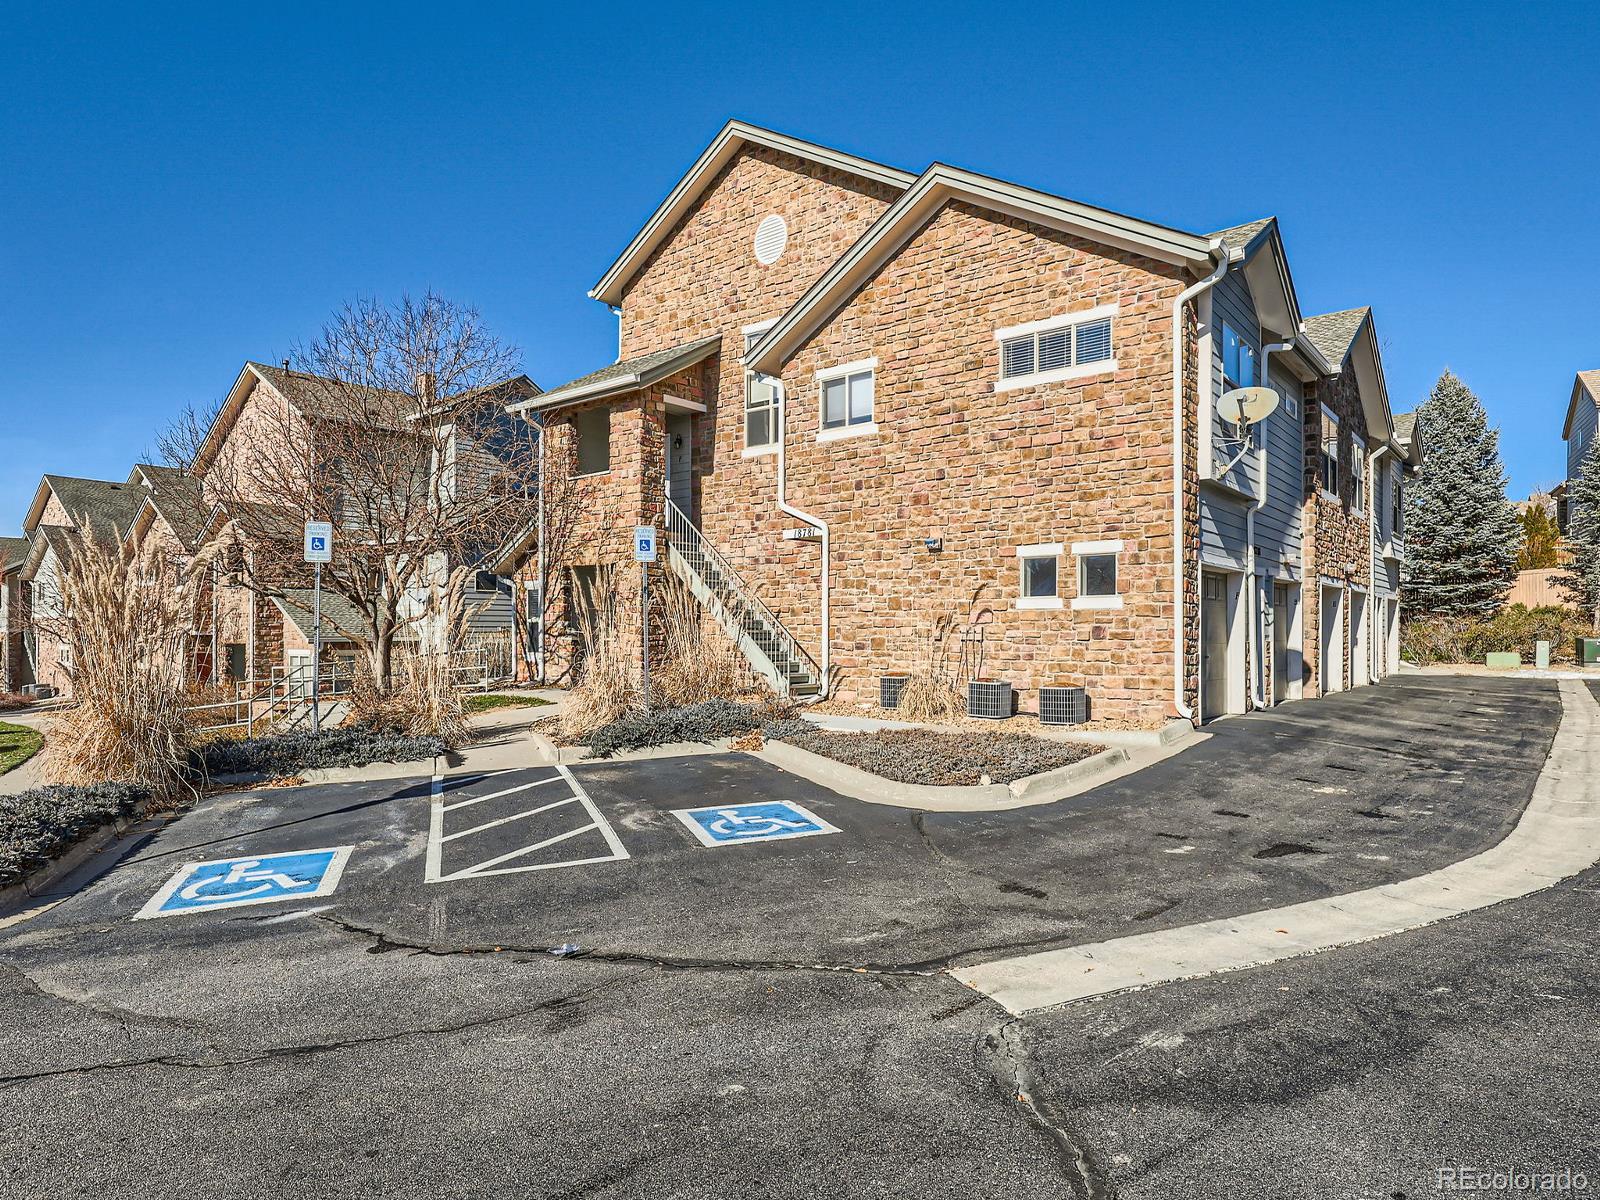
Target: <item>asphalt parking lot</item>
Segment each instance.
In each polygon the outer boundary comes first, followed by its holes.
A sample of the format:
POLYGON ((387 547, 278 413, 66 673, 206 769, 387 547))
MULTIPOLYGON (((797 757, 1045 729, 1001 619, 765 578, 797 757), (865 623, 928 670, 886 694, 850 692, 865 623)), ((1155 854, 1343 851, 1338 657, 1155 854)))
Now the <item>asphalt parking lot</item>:
MULTIPOLYGON (((922 814, 845 799, 746 756, 732 754, 242 793, 214 798, 165 828, 71 900, 0 932, 0 1000, 15 1017, 0 1037, 0 1182, 24 1195, 163 1195, 226 1184, 237 1194, 481 1195, 503 1186, 531 1195, 902 1194, 955 1195, 1074 1194, 1093 1183, 1083 1167, 1128 1175, 1126 1195, 1172 1195, 1143 1188, 1195 1133, 1178 1115, 1138 1125, 1139 1153, 1109 1152, 1118 1088, 1085 1088, 1084 1009, 1015 1022, 941 973, 945 965, 1220 917, 1410 877, 1497 842, 1527 800, 1560 716, 1555 685, 1410 676, 1366 691, 1219 724, 1204 745, 1061 804, 989 814, 922 814), (1027 1081, 1044 1094, 1060 1079, 1073 1117, 1045 1120, 1014 1102, 1027 1081), (214 904, 230 885, 242 903, 214 904)), ((1267 992, 1264 1021, 1293 1019, 1294 1003, 1267 992)), ((1207 1037, 1220 1054, 1235 1034, 1223 1021, 1207 1037)), ((1224 1011, 1230 983, 1210 981, 1160 991, 1213 987, 1224 1011)), ((1137 1050, 1126 1056, 1159 1074, 1164 1060, 1137 1050)), ((1357 973, 1339 987, 1394 987, 1357 973)), ((1096 1013, 1141 1001, 1112 997, 1096 1013)))

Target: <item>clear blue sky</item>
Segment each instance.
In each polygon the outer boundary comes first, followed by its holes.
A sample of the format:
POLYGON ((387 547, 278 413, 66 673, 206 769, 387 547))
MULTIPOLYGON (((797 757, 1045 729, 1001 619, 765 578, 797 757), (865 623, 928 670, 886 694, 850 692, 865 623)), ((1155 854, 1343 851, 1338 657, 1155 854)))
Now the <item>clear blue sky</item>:
POLYGON ((479 306, 502 335, 523 348, 528 373, 548 387, 613 358, 615 318, 584 294, 721 124, 733 115, 915 170, 937 159, 1200 232, 1271 213, 1280 216, 1305 312, 1374 305, 1395 409, 1411 409, 1447 364, 1485 399, 1519 494, 1561 476, 1560 422, 1575 370, 1600 365, 1600 5, 1414 5, 1385 4, 1226 6, 1100 4, 812 6, 299 6, 7 5, 0 26, 0 529, 13 533, 42 471, 120 478, 177 408, 221 396, 246 358, 278 360, 346 297, 432 289, 479 306))

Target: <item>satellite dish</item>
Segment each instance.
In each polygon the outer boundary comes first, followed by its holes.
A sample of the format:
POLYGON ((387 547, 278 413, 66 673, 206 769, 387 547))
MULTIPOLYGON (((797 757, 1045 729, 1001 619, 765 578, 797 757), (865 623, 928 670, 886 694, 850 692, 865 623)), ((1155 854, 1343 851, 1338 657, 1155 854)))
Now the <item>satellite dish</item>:
POLYGON ((1262 421, 1276 410, 1280 402, 1280 396, 1271 388, 1257 386, 1236 389, 1223 395, 1217 402, 1217 412, 1224 420, 1237 425, 1248 426, 1262 421))

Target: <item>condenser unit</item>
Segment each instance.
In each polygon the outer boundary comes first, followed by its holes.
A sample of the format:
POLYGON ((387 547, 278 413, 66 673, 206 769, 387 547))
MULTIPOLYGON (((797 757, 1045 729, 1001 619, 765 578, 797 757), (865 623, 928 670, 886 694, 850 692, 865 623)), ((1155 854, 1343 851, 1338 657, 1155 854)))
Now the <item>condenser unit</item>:
POLYGON ((967 713, 969 717, 988 719, 1006 719, 1012 715, 1013 703, 1013 691, 1011 683, 973 680, 967 684, 967 713))
POLYGON ((1086 688, 1073 686, 1046 686, 1040 688, 1039 717, 1041 725, 1075 725, 1085 723, 1088 718, 1088 704, 1086 688))

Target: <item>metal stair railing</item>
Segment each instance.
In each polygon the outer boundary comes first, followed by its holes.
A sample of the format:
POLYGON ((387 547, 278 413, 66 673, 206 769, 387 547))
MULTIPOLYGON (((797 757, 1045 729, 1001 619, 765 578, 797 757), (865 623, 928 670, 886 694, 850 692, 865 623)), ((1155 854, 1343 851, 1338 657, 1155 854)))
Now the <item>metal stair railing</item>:
POLYGON ((713 546, 680 508, 669 499, 665 503, 665 520, 669 546, 685 566, 717 601, 731 620, 767 658, 774 671, 789 686, 802 682, 821 683, 820 669, 810 655, 770 608, 761 601, 728 560, 713 546), (797 678, 791 668, 798 669, 802 678, 797 678))

